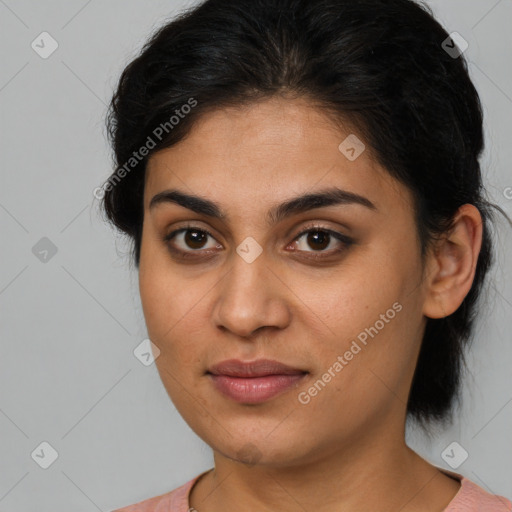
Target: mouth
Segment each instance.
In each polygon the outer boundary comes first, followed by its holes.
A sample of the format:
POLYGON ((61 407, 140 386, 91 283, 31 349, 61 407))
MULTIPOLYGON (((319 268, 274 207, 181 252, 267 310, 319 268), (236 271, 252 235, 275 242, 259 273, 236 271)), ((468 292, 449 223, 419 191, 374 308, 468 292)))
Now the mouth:
POLYGON ((262 359, 251 362, 245 362, 233 359, 224 361, 210 368, 207 373, 215 388, 224 396, 239 403, 254 404, 265 402, 290 389, 299 385, 309 372, 305 370, 289 366, 274 360, 262 359))

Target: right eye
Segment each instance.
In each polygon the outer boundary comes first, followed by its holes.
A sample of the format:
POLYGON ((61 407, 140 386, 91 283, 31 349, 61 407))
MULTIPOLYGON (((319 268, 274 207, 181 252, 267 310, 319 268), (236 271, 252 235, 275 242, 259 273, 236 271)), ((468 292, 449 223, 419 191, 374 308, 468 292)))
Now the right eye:
POLYGON ((211 243, 209 248, 207 242, 209 237, 210 239, 215 240, 212 234, 204 228, 200 228, 196 226, 187 226, 182 228, 175 230, 164 237, 163 240, 168 246, 170 251, 183 257, 202 257, 198 254, 196 255, 192 253, 209 252, 213 249, 218 249, 223 247, 218 243, 211 243))

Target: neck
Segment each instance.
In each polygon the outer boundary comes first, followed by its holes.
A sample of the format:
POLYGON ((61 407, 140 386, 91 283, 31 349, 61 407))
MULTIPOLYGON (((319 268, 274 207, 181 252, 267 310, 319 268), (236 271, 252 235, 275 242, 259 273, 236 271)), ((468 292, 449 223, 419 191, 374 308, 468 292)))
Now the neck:
POLYGON ((297 461, 284 467, 273 464, 258 464, 249 466, 225 457, 217 452, 214 453, 215 469, 204 476, 194 487, 189 504, 199 512, 232 512, 241 510, 263 512, 279 510, 283 512, 302 512, 309 509, 318 512, 359 512, 363 510, 414 512, 441 511, 451 500, 460 487, 459 483, 445 475, 418 455, 405 444, 403 435, 394 439, 381 432, 375 432, 334 449, 332 443, 318 450, 315 460, 297 461))

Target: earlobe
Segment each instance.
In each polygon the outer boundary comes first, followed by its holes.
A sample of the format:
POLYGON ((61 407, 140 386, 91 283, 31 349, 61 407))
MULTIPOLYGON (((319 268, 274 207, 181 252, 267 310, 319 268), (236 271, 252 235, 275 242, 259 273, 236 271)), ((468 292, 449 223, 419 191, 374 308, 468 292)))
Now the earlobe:
POLYGON ((473 282, 482 241, 482 220, 480 212, 474 205, 466 204, 459 208, 455 218, 452 230, 441 238, 430 256, 430 265, 434 270, 427 278, 427 291, 423 311, 424 315, 430 318, 443 318, 455 312, 459 307, 470 290, 473 282))

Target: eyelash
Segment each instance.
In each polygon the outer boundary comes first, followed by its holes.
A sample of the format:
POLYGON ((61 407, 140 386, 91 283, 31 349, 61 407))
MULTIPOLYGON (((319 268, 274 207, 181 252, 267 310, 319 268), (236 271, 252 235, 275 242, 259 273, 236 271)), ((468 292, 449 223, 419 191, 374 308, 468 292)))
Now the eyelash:
MULTIPOLYGON (((315 259, 321 259, 341 253, 348 249, 355 241, 343 234, 316 224, 306 227, 294 237, 292 243, 298 240, 306 234, 319 232, 328 234, 343 244, 341 248, 324 251, 297 251, 309 254, 304 258, 315 259)), ((202 249, 186 251, 172 247, 170 243, 174 237, 181 233, 189 231, 196 231, 205 234, 214 239, 216 238, 211 232, 204 228, 200 228, 193 225, 186 225, 162 237, 162 241, 166 244, 171 252, 184 259, 191 258, 202 258, 195 254, 202 252, 210 252, 202 249)))

